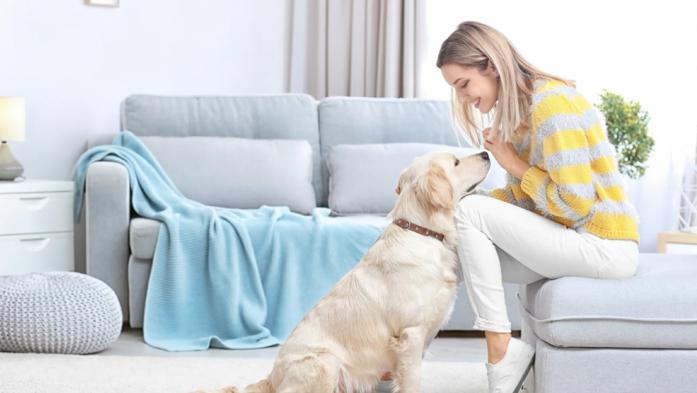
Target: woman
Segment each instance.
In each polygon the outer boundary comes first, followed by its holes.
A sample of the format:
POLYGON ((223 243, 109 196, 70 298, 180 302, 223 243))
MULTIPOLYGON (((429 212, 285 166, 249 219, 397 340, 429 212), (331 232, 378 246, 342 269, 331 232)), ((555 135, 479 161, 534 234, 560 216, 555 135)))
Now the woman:
POLYGON ((490 392, 512 393, 518 391, 533 362, 535 348, 511 336, 502 282, 528 283, 543 278, 576 276, 605 279, 620 279, 635 275, 638 256, 637 214, 627 200, 617 168, 614 149, 607 138, 603 122, 594 108, 575 89, 573 83, 541 71, 526 61, 503 34, 488 26, 477 22, 463 22, 443 43, 436 62, 444 78, 453 89, 452 103, 456 118, 473 145, 482 145, 507 172, 507 184, 504 188, 465 197, 457 206, 458 253, 469 299, 475 314, 474 328, 485 331, 488 354, 487 372, 490 392), (477 112, 494 115, 491 127, 479 132, 472 115, 477 112))

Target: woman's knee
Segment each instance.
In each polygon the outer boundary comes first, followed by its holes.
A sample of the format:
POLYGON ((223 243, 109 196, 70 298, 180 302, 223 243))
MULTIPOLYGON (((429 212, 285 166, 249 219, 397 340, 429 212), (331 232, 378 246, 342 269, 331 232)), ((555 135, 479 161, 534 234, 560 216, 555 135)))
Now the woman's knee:
POLYGON ((622 241, 624 242, 617 243, 613 242, 614 252, 609 253, 609 255, 606 261, 600 265, 599 274, 600 278, 609 279, 624 279, 632 277, 637 273, 639 254, 638 246, 636 244, 629 241, 622 241))
POLYGON ((630 261, 626 261, 626 263, 620 263, 614 264, 611 268, 607 268, 601 271, 600 275, 602 279, 614 279, 618 280, 625 279, 633 277, 636 273, 638 267, 636 262, 630 261))
POLYGON ((490 197, 479 195, 469 195, 460 200, 457 205, 455 211, 455 215, 454 215, 456 223, 476 223, 480 221, 482 213, 486 209, 487 201, 490 197))

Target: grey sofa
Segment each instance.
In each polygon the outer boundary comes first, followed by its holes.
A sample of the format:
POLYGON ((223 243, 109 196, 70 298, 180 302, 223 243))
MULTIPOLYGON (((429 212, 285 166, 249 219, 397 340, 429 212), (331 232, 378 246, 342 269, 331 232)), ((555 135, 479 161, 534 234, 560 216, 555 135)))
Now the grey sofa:
MULTIPOLYGON (((573 277, 539 281, 527 285, 505 284, 508 310, 513 329, 522 330, 523 339, 534 345, 537 351, 534 374, 527 390, 539 393, 609 392, 696 392, 697 385, 697 256, 641 254, 637 276, 624 280, 598 280, 573 277)), ((286 94, 270 96, 234 97, 176 97, 132 96, 123 102, 121 127, 141 136, 187 137, 204 135, 267 139, 302 139, 308 141, 312 149, 312 185, 317 206, 327 206, 330 188, 326 154, 334 145, 410 142, 456 145, 446 102, 424 100, 334 98, 316 101, 309 96, 286 94)), ((129 206, 129 185, 125 168, 112 162, 96 162, 88 170, 85 199, 86 246, 86 271, 113 287, 121 304, 125 320, 133 327, 141 327, 144 301, 153 253, 160 223, 134 216, 129 206)), ((182 176, 193 162, 188 158, 165 167, 180 189, 211 194, 216 188, 182 176)), ((470 330, 474 319, 465 293, 461 290, 451 319, 445 330, 470 330)), ((343 220, 370 220, 379 225, 386 224, 383 216, 336 217, 343 220)))
MULTIPOLYGON (((448 103, 443 101, 408 99, 332 98, 317 101, 306 95, 283 94, 279 95, 236 97, 190 97, 130 96, 122 104, 121 128, 140 136, 186 137, 205 136, 271 139, 305 139, 311 144, 313 157, 312 182, 317 206, 328 206, 329 184, 327 153, 332 146, 344 144, 366 144, 403 142, 458 145, 451 123, 448 103)), ((115 291, 121 304, 125 320, 133 327, 142 327, 144 302, 152 259, 160 223, 133 215, 129 203, 129 184, 125 168, 113 162, 98 162, 89 166, 86 183, 85 206, 86 240, 86 272, 109 284, 115 291)), ((198 163, 183 158, 179 163, 163 165, 177 186, 188 196, 186 190, 205 194, 215 192, 212 184, 221 181, 214 178, 207 182, 181 175, 198 163)), ((471 330, 473 325, 473 317, 465 292, 461 289, 447 330, 471 330)), ((514 330, 520 329, 520 317, 516 295, 518 288, 516 284, 505 284, 505 290, 510 319, 514 330)), ((345 220, 370 220, 381 225, 387 224, 383 216, 336 217, 345 220)))
POLYGON ((534 369, 534 391, 538 393, 587 393, 636 393, 663 392, 680 393, 697 392, 697 255, 641 254, 636 276, 623 280, 598 280, 574 277, 540 281, 521 287, 520 294, 523 324, 522 339, 536 346, 536 359, 534 369))

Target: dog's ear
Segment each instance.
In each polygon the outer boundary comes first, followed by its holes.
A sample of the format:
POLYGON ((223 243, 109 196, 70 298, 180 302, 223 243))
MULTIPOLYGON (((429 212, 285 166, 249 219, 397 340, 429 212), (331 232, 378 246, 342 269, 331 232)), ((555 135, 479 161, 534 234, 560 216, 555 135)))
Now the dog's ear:
POLYGON ((401 172, 397 185, 395 189, 396 194, 400 194, 403 188, 403 184, 405 184, 410 176, 408 173, 408 169, 406 169, 401 172))
POLYGON ((427 172, 416 181, 416 192, 418 200, 426 209, 429 214, 431 214, 438 210, 449 209, 454 209, 454 191, 443 168, 439 166, 432 165, 427 172))

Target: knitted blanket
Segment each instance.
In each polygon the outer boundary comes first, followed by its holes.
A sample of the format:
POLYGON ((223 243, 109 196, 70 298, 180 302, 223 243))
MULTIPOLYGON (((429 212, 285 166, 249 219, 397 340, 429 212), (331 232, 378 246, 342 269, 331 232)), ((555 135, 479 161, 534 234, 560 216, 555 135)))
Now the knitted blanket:
POLYGON ((129 174, 132 206, 137 215, 162 222, 157 242, 147 291, 143 328, 145 341, 152 346, 172 351, 201 350, 211 347, 228 348, 256 348, 274 345, 283 341, 308 310, 333 287, 336 282, 356 264, 381 233, 381 228, 364 223, 338 222, 329 216, 329 208, 317 208, 308 216, 293 213, 286 207, 263 206, 258 209, 229 209, 208 206, 186 198, 171 181, 146 146, 132 132, 124 131, 115 138, 112 145, 104 145, 91 148, 80 157, 74 169, 74 178, 76 186, 74 212, 76 220, 80 212, 87 169, 92 162, 103 160, 124 164, 129 174))

